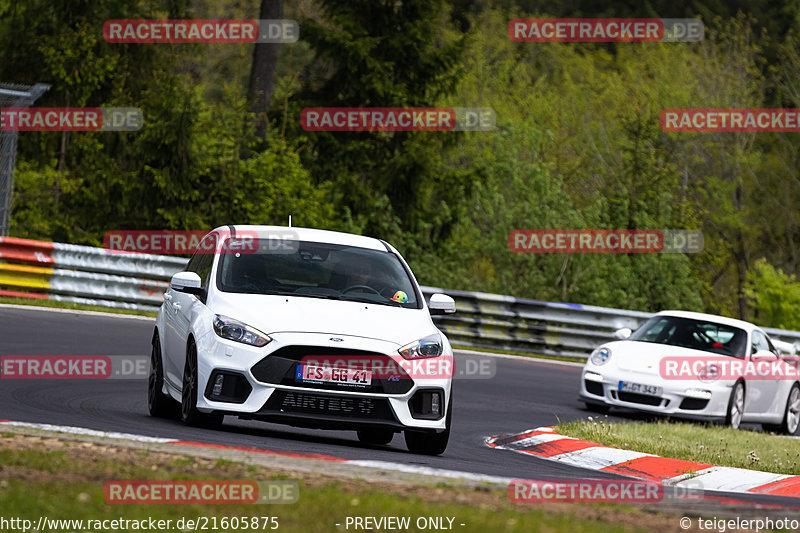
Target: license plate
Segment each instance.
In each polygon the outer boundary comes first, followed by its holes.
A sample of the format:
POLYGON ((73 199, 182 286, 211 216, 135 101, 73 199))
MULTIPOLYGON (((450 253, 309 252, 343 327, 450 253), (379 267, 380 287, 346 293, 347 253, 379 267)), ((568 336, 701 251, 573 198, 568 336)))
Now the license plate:
POLYGON ((327 366, 327 367, 311 365, 298 365, 296 372, 296 379, 303 381, 309 381, 325 383, 332 383, 358 385, 371 385, 372 372, 368 370, 363 370, 348 368, 338 368, 327 366))
POLYGON ((664 389, 661 387, 636 383, 620 381, 618 387, 618 391, 635 393, 652 396, 660 396, 664 389))

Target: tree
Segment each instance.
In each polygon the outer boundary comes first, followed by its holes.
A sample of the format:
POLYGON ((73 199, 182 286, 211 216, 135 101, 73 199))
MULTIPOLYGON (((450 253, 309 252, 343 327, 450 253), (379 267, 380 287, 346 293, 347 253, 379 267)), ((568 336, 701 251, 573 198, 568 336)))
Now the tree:
MULTIPOLYGON (((268 124, 267 113, 272 97, 278 53, 279 43, 256 43, 253 49, 252 63, 249 82, 248 99, 251 103, 251 111, 256 118, 256 137, 264 139, 268 124)), ((259 20, 283 19, 283 0, 261 0, 259 20)))

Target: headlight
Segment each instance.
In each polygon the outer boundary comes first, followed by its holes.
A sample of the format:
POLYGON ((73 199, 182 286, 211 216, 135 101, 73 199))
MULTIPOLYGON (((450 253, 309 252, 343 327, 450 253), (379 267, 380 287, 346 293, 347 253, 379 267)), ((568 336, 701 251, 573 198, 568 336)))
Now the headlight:
POLYGON ((589 358, 592 363, 597 366, 601 366, 605 364, 611 356, 611 350, 605 347, 601 347, 593 351, 589 358))
POLYGON ((415 359, 441 356, 443 352, 443 346, 441 336, 437 333, 415 341, 400 348, 398 351, 401 356, 406 359, 415 359))
POLYGON ((719 367, 715 364, 708 364, 705 369, 700 369, 697 376, 699 381, 704 382, 712 382, 717 380, 720 376, 720 371, 719 367))
POLYGON ((258 347, 262 347, 269 343, 272 339, 267 335, 262 332, 243 323, 222 315, 215 315, 213 326, 215 333, 219 336, 226 339, 258 347))

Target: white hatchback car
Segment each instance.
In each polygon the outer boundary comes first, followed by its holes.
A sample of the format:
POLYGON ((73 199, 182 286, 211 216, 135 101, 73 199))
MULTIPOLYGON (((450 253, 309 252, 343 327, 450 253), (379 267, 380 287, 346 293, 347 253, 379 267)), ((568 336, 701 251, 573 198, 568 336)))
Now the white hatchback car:
POLYGON ((261 226, 231 226, 214 229, 204 239, 184 271, 173 276, 155 323, 147 405, 152 416, 171 416, 180 402, 180 418, 189 425, 219 425, 225 415, 311 428, 356 430, 361 442, 386 445, 401 430, 410 452, 435 455, 443 453, 448 443, 452 414, 452 349, 447 338, 434 324, 430 315, 455 312, 455 301, 442 294, 434 294, 427 305, 411 270, 395 248, 380 239, 315 229, 261 226))
MULTIPOLYGON (((665 310, 653 316, 633 333, 628 329, 618 330, 616 336, 622 340, 605 343, 592 352, 582 371, 579 397, 591 411, 605 412, 614 407, 682 417, 722 421, 736 429, 742 423, 760 423, 766 429, 795 435, 800 421, 800 387, 797 358, 791 353, 784 358, 763 330, 748 322, 706 314, 665 310)), ((784 348, 788 343, 777 343, 784 348)))

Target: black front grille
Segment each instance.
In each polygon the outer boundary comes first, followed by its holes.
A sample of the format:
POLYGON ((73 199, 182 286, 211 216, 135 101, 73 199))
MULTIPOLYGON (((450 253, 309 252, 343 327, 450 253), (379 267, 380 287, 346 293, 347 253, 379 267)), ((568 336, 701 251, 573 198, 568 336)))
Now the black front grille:
POLYGON ((659 406, 662 402, 662 398, 658 397, 627 392, 620 391, 617 393, 620 401, 653 406, 659 406))
POLYGON ((603 396, 604 392, 602 383, 586 380, 584 380, 586 391, 594 395, 603 396))
POLYGON ((702 410, 708 405, 709 401, 708 399, 690 398, 684 398, 680 405, 680 409, 689 410, 702 410))
POLYGON ((302 414, 327 415, 334 417, 339 417, 378 420, 396 421, 388 402, 385 398, 377 398, 331 395, 316 394, 279 390, 273 393, 260 412, 262 414, 276 413, 287 414, 302 414))
POLYGON ((399 373, 393 380, 386 375, 379 377, 373 377, 370 385, 362 385, 308 382, 297 378, 298 365, 306 358, 311 359, 319 358, 323 361, 330 361, 330 358, 338 358, 346 362, 348 358, 373 362, 384 368, 394 363, 388 355, 369 351, 340 348, 300 345, 293 345, 281 348, 267 356, 253 366, 250 370, 257 381, 264 383, 325 390, 386 394, 404 394, 413 387, 413 381, 401 368, 399 373))

